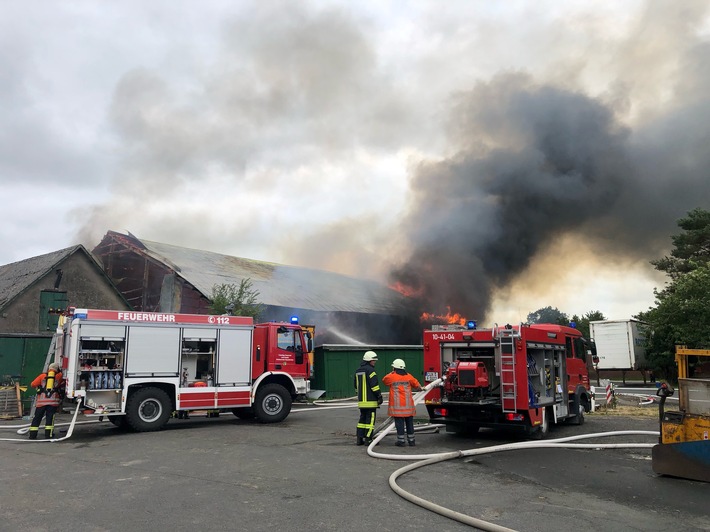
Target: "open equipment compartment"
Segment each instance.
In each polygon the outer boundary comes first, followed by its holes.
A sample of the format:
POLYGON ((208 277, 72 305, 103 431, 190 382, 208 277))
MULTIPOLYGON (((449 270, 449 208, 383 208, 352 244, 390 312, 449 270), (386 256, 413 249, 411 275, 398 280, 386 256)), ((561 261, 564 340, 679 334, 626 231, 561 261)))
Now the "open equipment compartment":
POLYGON ((85 390, 85 406, 94 410, 98 414, 121 410, 121 391, 123 384, 125 364, 125 327, 102 327, 91 325, 81 325, 79 339, 77 373, 77 379, 80 389, 85 390))

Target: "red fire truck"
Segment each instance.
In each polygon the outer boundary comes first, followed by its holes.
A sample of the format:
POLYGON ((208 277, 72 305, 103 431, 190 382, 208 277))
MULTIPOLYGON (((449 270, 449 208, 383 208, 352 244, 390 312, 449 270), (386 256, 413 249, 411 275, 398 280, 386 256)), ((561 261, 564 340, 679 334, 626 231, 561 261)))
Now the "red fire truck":
POLYGON ((423 332, 425 382, 431 382, 443 376, 443 384, 427 394, 426 405, 432 421, 446 424, 447 432, 474 433, 481 427, 521 429, 532 439, 545 438, 551 424, 566 420, 576 424, 583 424, 585 412, 589 412, 591 407, 587 357, 594 354, 594 344, 583 338, 576 328, 550 324, 504 326, 478 330, 471 321, 468 326, 454 325, 435 326, 423 332))
POLYGON ((114 424, 138 431, 157 431, 166 424, 174 411, 206 410, 213 411, 231 410, 239 418, 254 417, 263 423, 280 422, 288 416, 294 398, 308 393, 310 372, 308 354, 312 347, 312 336, 300 327, 294 318, 291 323, 267 323, 254 325, 251 317, 178 314, 104 310, 74 309, 57 335, 55 357, 66 378, 66 398, 81 403, 85 414, 92 416, 107 416, 114 424))

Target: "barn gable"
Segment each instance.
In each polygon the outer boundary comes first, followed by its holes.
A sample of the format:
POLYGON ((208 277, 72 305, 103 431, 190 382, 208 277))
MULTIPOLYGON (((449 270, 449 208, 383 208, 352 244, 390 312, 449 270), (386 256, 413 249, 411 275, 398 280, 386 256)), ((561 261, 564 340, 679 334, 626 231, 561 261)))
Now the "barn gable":
POLYGON ((0 267, 0 333, 52 334, 54 330, 52 319, 47 319, 47 313, 50 308, 58 308, 65 309, 67 305, 98 308, 130 308, 127 303, 90 253, 81 244, 6 265, 0 267))

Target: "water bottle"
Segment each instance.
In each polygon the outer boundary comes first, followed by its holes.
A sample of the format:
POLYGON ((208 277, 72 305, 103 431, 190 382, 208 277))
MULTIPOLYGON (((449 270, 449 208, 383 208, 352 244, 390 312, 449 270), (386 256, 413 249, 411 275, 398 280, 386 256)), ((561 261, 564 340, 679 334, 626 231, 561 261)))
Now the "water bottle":
POLYGON ((109 372, 103 372, 102 379, 103 390, 104 389, 108 389, 109 387, 108 380, 109 372))
POLYGON ((89 377, 89 389, 94 389, 95 387, 95 380, 94 373, 92 372, 90 372, 89 377))

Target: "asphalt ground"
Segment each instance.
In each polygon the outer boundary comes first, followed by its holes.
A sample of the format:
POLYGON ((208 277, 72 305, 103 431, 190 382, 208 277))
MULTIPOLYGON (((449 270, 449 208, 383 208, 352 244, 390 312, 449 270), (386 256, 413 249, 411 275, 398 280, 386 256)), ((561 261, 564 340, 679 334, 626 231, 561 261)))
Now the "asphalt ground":
MULTIPOLYGON (((172 419, 164 430, 152 433, 126 433, 107 422, 77 425, 71 438, 57 443, 19 443, 0 441, 0 531, 80 530, 85 531, 182 530, 379 531, 423 530, 452 531, 472 529, 399 497, 388 485, 389 474, 409 463, 368 457, 364 446, 354 446, 357 409, 336 409, 296 404, 292 413, 283 423, 267 425, 241 420, 224 412, 217 419, 194 415, 188 420, 172 419)), ((452 460, 421 468, 401 476, 399 486, 422 498, 476 518, 521 531, 589 531, 710 530, 710 484, 654 475, 648 449, 581 450, 573 449, 528 449, 452 460)), ((421 454, 485 447, 520 440, 508 433, 482 430, 476 437, 461 437, 443 433, 417 434, 417 447, 396 448, 390 435, 375 450, 398 455, 421 454)), ((584 426, 554 426, 549 438, 619 430, 658 430, 656 417, 594 414, 587 416, 584 426)), ((651 436, 617 437, 604 440, 655 443, 651 436)), ((26 439, 7 429, 0 433, 1 438, 26 439)), ((71 416, 64 413, 57 423, 69 422, 71 416)))

